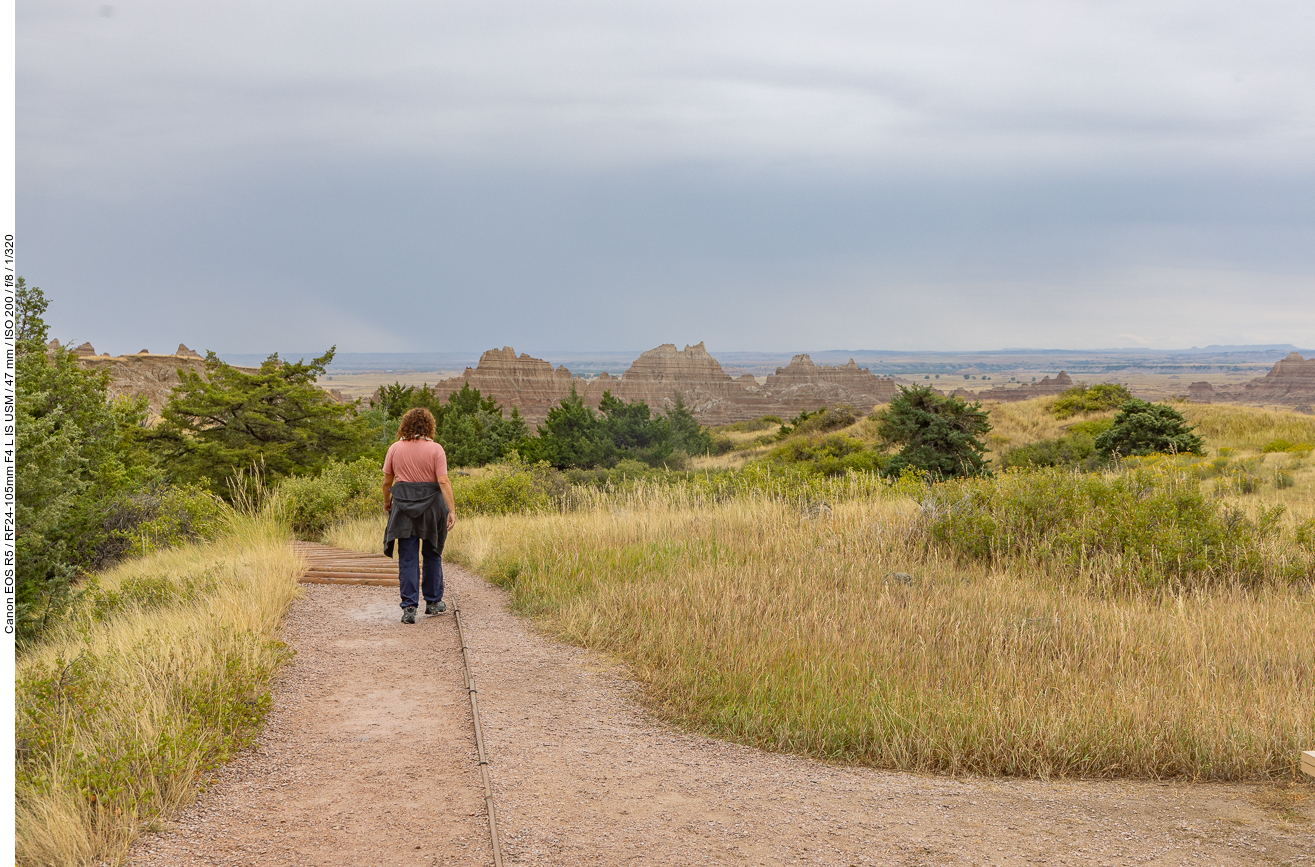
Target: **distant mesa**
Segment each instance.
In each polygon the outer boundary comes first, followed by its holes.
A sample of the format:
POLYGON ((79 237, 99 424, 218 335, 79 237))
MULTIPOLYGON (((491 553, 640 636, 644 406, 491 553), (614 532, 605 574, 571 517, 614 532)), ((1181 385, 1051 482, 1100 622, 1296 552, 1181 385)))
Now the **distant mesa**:
POLYGON ((176 352, 175 355, 179 357, 197 358, 199 359, 203 357, 200 354, 190 349, 185 344, 180 343, 176 352))
POLYGON ((1283 359, 1277 362, 1265 376, 1254 379, 1242 386, 1240 397, 1243 402, 1250 403, 1303 404, 1315 401, 1315 358, 1306 361, 1298 352, 1292 352, 1283 359))
POLYGON ((1067 373, 1061 370, 1054 378, 1046 376, 1040 382, 1023 384, 1013 387, 995 386, 990 389, 978 392, 973 396, 977 399, 1004 402, 1020 401, 1038 397, 1057 396, 1074 385, 1073 381, 1067 373))
POLYGON ((877 376, 853 363, 834 367, 814 364, 807 355, 798 355, 760 385, 750 373, 732 378, 701 342, 679 349, 669 342, 641 354, 619 378, 605 373, 591 380, 573 376, 564 365, 554 369, 550 363, 506 347, 483 352, 477 366, 432 387, 438 398, 444 399, 467 383, 509 408, 515 406, 531 425, 539 424, 574 386, 587 405, 597 408, 605 392, 627 401, 642 400, 656 411, 668 410, 679 396, 701 422, 714 425, 755 418, 769 414, 790 416, 826 405, 848 403, 864 411, 889 400, 899 391, 893 379, 877 376))
POLYGON ((1198 381, 1190 384, 1187 393, 1188 401, 1196 403, 1212 403, 1216 396, 1216 391, 1211 383, 1207 381, 1198 381))
POLYGON ((95 356, 97 353, 93 346, 90 342, 85 342, 73 350, 74 354, 80 357, 95 356))

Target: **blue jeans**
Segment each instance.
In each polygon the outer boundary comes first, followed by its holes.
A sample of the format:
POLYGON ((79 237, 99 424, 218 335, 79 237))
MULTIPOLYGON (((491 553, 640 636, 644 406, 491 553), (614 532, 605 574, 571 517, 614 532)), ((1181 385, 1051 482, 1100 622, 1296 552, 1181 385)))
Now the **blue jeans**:
POLYGON ((426 602, 435 602, 442 599, 444 590, 441 553, 430 544, 416 537, 396 540, 398 557, 401 598, 400 607, 418 607, 421 580, 420 553, 423 546, 423 594, 426 602))

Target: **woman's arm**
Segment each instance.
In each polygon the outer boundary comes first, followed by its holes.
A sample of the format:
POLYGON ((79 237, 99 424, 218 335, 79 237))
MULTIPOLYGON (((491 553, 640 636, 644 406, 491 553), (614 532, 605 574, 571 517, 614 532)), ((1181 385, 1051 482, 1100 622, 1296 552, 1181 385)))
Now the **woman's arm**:
POLYGON ((391 489, 394 483, 395 476, 392 474, 385 473, 382 487, 385 511, 390 511, 392 503, 391 489))
POLYGON ((448 507, 447 528, 450 532, 455 523, 455 506, 454 497, 449 477, 447 474, 438 476, 438 482, 443 496, 448 507))

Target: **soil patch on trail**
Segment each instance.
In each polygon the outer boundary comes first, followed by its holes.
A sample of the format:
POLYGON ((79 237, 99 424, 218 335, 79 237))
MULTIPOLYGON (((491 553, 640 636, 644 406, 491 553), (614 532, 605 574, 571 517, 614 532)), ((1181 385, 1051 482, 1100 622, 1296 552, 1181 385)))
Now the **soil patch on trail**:
POLYGON ((146 836, 127 862, 141 867, 170 865, 484 865, 492 862, 468 698, 464 686, 457 631, 451 614, 419 618, 414 626, 401 625, 396 589, 378 587, 306 585, 284 624, 284 639, 297 653, 275 686, 272 709, 257 745, 220 771, 195 804, 160 834, 146 836))
MULTIPOLYGON (((507 865, 980 865, 989 864, 1315 865, 1315 801, 1309 786, 1293 787, 1276 808, 1273 787, 1151 782, 1057 782, 935 777, 835 766, 805 758, 771 754, 683 732, 651 717, 623 669, 605 657, 546 638, 508 610, 505 593, 457 567, 447 566, 448 585, 460 603, 477 682, 507 865)), ((492 864, 455 625, 450 614, 403 626, 390 588, 310 586, 286 622, 286 639, 299 654, 276 690, 270 723, 258 746, 228 767, 174 827, 143 842, 130 863, 140 865, 283 864, 291 865, 492 864)))

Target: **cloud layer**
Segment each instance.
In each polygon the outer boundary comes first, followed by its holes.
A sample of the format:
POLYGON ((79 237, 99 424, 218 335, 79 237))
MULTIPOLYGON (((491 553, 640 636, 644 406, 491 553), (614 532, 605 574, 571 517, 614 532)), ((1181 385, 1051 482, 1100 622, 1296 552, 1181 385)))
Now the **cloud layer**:
POLYGON ((1106 346, 1144 339, 1153 345, 1315 341, 1315 12, 1307 4, 967 3, 228 3, 224 4, 19 2, 18 72, 20 271, 51 293, 59 336, 124 345, 184 341, 227 351, 310 350, 333 342, 353 351, 476 349, 497 344, 564 349, 627 349, 703 339, 726 350, 808 347, 963 348, 1011 345, 1106 346))

